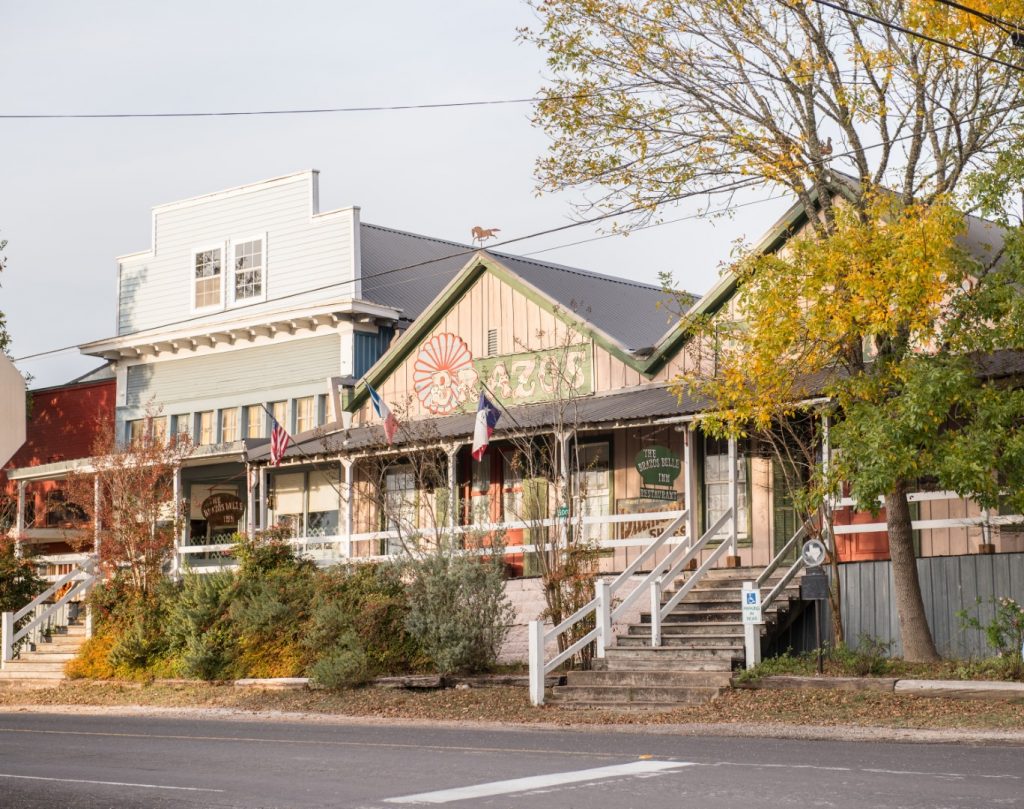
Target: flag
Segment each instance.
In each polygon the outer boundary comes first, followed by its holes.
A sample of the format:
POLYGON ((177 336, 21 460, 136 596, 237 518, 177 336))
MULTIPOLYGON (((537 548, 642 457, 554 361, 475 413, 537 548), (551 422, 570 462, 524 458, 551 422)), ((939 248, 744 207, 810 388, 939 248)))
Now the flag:
POLYGON ((292 441, 291 437, 284 428, 280 425, 276 419, 271 416, 272 426, 270 437, 270 461, 272 465, 279 466, 287 448, 292 441))
POLYGON ((500 417, 500 413, 495 405, 489 401, 481 391, 476 417, 471 456, 479 463, 488 448, 489 440, 500 417))
POLYGON ((377 415, 382 420, 386 440, 389 445, 393 444, 394 437, 399 427, 399 423, 387 404, 380 396, 378 392, 367 382, 366 386, 372 401, 373 407, 377 415))

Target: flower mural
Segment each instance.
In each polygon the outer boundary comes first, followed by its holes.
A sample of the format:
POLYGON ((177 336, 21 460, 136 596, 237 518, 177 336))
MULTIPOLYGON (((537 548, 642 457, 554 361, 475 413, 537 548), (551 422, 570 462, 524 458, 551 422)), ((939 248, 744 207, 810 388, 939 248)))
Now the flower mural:
POLYGON ((473 367, 472 355, 468 346, 460 337, 451 333, 441 333, 434 336, 421 345, 413 370, 413 383, 416 394, 421 404, 433 414, 442 415, 451 413, 463 403, 473 397, 478 375, 473 367))

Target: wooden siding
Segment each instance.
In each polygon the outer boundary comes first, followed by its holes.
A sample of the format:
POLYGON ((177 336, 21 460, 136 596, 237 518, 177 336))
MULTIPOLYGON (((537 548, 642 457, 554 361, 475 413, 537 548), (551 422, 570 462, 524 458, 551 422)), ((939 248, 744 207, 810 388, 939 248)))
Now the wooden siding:
POLYGON ((231 351, 215 353, 182 359, 131 366, 127 369, 127 410, 142 411, 150 399, 163 406, 166 414, 282 399, 297 395, 308 395, 310 385, 318 392, 326 392, 326 378, 339 372, 341 343, 337 333, 231 351))
MULTIPOLYGON (((979 618, 984 626, 994 615, 992 599, 1008 596, 1024 604, 1024 553, 935 557, 917 560, 923 599, 935 642, 941 655, 954 658, 985 657, 995 654, 987 645, 981 632, 963 629, 956 613, 964 609, 979 618)), ((893 582, 891 562, 853 563, 840 566, 844 606, 844 625, 848 644, 856 648, 862 636, 869 636, 891 644, 891 655, 903 655, 893 594, 893 582)))
MULTIPOLYGON (((194 317, 192 310, 193 249, 213 246, 266 233, 264 267, 267 302, 244 308, 245 314, 328 299, 357 297, 351 283, 314 292, 302 293, 354 278, 353 222, 358 220, 351 209, 315 216, 315 173, 306 172, 236 191, 154 208, 152 251, 123 258, 119 266, 118 335, 158 327, 194 317), (284 303, 274 303, 272 299, 289 296, 284 303)), ((202 316, 211 320, 223 319, 231 307, 202 316)), ((225 254, 222 263, 226 273, 229 262, 225 254)))
POLYGON ((375 333, 356 331, 353 336, 353 366, 352 375, 357 378, 361 378, 388 349, 394 336, 394 329, 390 327, 380 327, 375 333))

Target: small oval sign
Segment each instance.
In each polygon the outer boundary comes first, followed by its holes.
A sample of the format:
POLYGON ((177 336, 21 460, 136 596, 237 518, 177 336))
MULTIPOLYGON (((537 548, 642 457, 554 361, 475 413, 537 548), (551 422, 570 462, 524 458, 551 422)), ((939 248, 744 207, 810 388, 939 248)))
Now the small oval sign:
POLYGON ((245 505, 242 500, 233 494, 225 493, 213 493, 201 503, 201 509, 204 519, 217 526, 228 526, 237 524, 244 513, 245 505))

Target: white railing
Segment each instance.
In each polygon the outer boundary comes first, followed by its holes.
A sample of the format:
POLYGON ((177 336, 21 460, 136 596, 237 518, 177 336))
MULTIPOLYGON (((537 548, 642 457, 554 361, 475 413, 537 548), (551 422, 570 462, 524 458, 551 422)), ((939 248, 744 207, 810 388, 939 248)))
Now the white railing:
MULTIPOLYGON (((818 517, 812 516, 800 526, 794 534, 775 554, 755 581, 744 583, 743 591, 754 590, 759 591, 767 583, 789 553, 796 549, 797 553, 795 559, 768 594, 760 599, 762 614, 779 596, 804 566, 803 556, 800 552, 803 539, 808 536, 818 517)), ((759 625, 751 624, 744 624, 745 668, 753 668, 761 661, 761 642, 759 625)))
MULTIPOLYGON (((648 541, 646 549, 611 582, 600 578, 595 582, 596 597, 551 629, 545 632, 543 621, 536 620, 529 622, 529 664, 530 698, 534 705, 543 704, 546 675, 596 640, 598 657, 604 657, 606 649, 612 644, 612 622, 625 611, 645 588, 644 584, 664 570, 666 562, 654 562, 657 552, 674 540, 677 547, 689 540, 677 536, 677 531, 686 523, 688 511, 677 512, 672 522, 652 541, 648 541), (595 614, 595 627, 549 660, 544 661, 546 645, 552 643, 591 614, 595 614), (653 568, 641 583, 613 609, 612 605, 615 594, 633 575, 649 563, 653 563, 653 568)), ((642 515, 649 520, 655 515, 642 515)), ((606 520, 610 518, 594 518, 606 520)))
MULTIPOLYGON (((654 539, 651 535, 636 535, 623 538, 616 536, 616 528, 675 520, 686 512, 677 510, 669 511, 621 515, 598 515, 579 518, 550 518, 528 521, 514 521, 439 528, 437 533, 460 536, 516 531, 526 532, 567 525, 600 526, 606 529, 591 539, 599 549, 613 549, 650 546, 654 539)), ((431 540, 435 532, 425 532, 419 536, 397 531, 378 531, 355 534, 289 538, 288 542, 300 553, 321 564, 334 564, 342 561, 365 562, 384 561, 395 556, 386 554, 353 555, 353 547, 358 543, 370 545, 383 544, 390 540, 399 540, 414 544, 420 539, 431 540)), ((218 543, 181 545, 177 550, 183 564, 187 564, 194 572, 211 572, 235 567, 235 562, 231 557, 235 543, 218 543), (214 559, 190 559, 207 555, 221 557, 214 559)), ((503 552, 508 556, 538 552, 547 549, 547 545, 527 544, 507 544, 503 552)), ((687 541, 682 537, 671 537, 667 544, 675 545, 687 541)))
POLYGON ((675 580, 703 550, 732 520, 732 510, 728 508, 697 542, 687 548, 684 553, 678 553, 682 548, 676 548, 665 561, 664 573, 653 578, 649 585, 651 610, 652 647, 660 647, 662 623, 680 602, 708 572, 731 545, 723 540, 719 545, 673 595, 669 600, 662 604, 662 600, 665 586, 675 580))
POLYGON ((0 664, 5 664, 14 658, 15 650, 21 641, 37 642, 47 635, 68 626, 67 604, 80 596, 84 596, 97 580, 96 575, 88 567, 80 567, 60 578, 23 608, 14 612, 5 612, 0 615, 0 664), (53 603, 47 603, 59 590, 74 581, 72 586, 53 603), (19 628, 15 629, 24 618, 30 618, 19 628))

